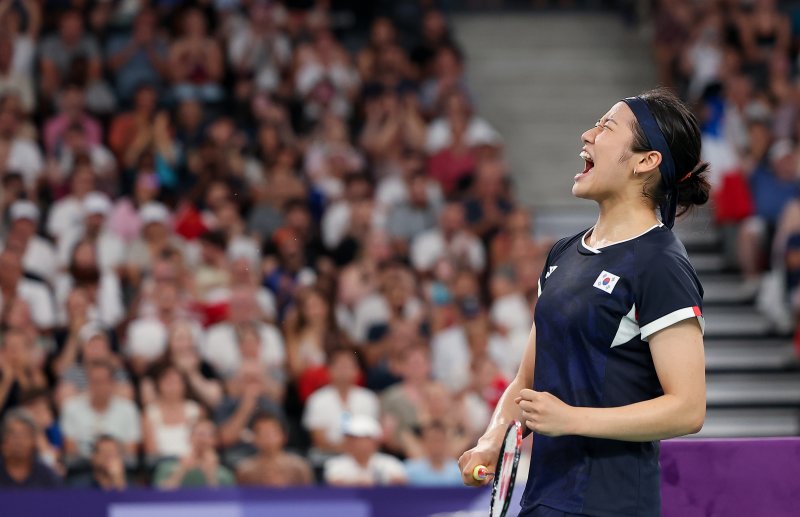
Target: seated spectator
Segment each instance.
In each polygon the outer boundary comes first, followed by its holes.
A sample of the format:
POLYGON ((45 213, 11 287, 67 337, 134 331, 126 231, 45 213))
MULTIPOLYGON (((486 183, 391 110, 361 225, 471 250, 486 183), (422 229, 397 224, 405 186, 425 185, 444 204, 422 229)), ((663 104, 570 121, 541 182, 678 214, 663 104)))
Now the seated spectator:
POLYGON ((176 367, 168 363, 156 365, 152 376, 155 382, 156 390, 156 400, 144 406, 142 422, 143 426, 143 443, 145 455, 150 459, 156 459, 170 457, 184 457, 189 451, 189 440, 191 426, 202 416, 202 409, 196 402, 187 398, 187 386, 181 373, 176 367))
POLYGON ((324 467, 324 480, 328 485, 342 487, 367 487, 381 485, 402 485, 407 483, 407 476, 405 468, 402 462, 392 456, 378 452, 381 441, 381 430, 377 420, 365 415, 352 415, 344 422, 344 442, 342 448, 343 454, 326 460, 324 467))
POLYGON ((180 37, 173 41, 169 50, 168 62, 173 95, 176 100, 193 98, 208 102, 217 102, 222 100, 224 95, 221 85, 224 72, 223 54, 216 40, 208 34, 207 20, 200 9, 192 7, 187 9, 182 13, 180 37))
POLYGON ((126 457, 134 457, 141 440, 141 425, 139 411, 131 401, 114 394, 114 368, 109 362, 96 362, 87 365, 88 393, 78 395, 66 401, 62 410, 61 425, 65 439, 65 453, 69 459, 89 459, 92 445, 101 434, 110 434, 122 444, 126 457))
POLYGON ((158 466, 153 476, 153 485, 158 488, 165 489, 230 486, 235 484, 234 474, 226 467, 221 465, 219 457, 215 449, 217 444, 216 429, 213 423, 204 417, 195 422, 191 429, 190 451, 180 459, 161 462, 158 466))
POLYGON ((446 204, 439 217, 439 225, 419 235, 412 241, 410 253, 411 262, 419 273, 430 271, 437 261, 445 257, 450 258, 452 262, 458 266, 465 266, 477 272, 484 270, 486 260, 484 248, 480 240, 467 230, 464 209, 459 202, 450 201, 446 204))
POLYGON ((55 241, 58 247, 60 263, 66 264, 68 253, 63 242, 64 235, 74 230, 74 228, 82 226, 85 217, 84 204, 85 197, 96 188, 96 178, 93 170, 88 162, 79 162, 74 164, 69 176, 66 180, 69 193, 56 201, 50 206, 45 228, 47 235, 55 241))
POLYGON ((98 437, 92 445, 90 461, 90 472, 83 475, 72 475, 69 481, 70 487, 81 488, 93 488, 106 491, 126 489, 129 484, 125 462, 123 445, 111 435, 103 434, 98 437))
POLYGON ((220 404, 214 408, 213 419, 219 429, 220 444, 224 449, 225 463, 234 466, 244 458, 254 453, 249 430, 253 417, 262 412, 283 416, 281 405, 284 394, 283 379, 272 378, 257 362, 244 362, 236 374, 227 380, 225 396, 220 404))
POLYGON ((41 177, 44 170, 44 158, 34 138, 25 132, 24 126, 27 118, 20 110, 18 99, 15 94, 8 92, 0 98, 0 143, 8 147, 0 163, 9 171, 14 171, 20 174, 23 180, 24 188, 28 194, 33 195, 42 178, 41 177))
POLYGON ((101 51, 94 36, 86 32, 81 11, 76 8, 62 13, 59 19, 58 32, 49 36, 42 41, 39 54, 40 77, 40 90, 46 100, 53 100, 60 88, 67 82, 67 78, 79 67, 85 70, 83 79, 86 83, 86 98, 89 109, 95 112, 109 112, 115 106, 115 100, 111 91, 103 81, 102 70, 101 51))
POLYGON ((258 328, 260 346, 259 361, 265 368, 282 367, 285 361, 285 353, 283 340, 281 334, 275 326, 259 320, 258 316, 259 308, 254 288, 249 287, 241 287, 231 292, 228 308, 228 316, 224 321, 209 328, 207 332, 203 350, 203 355, 214 367, 217 372, 224 376, 229 376, 236 372, 242 363, 241 353, 237 341, 237 328, 243 325, 254 325, 258 328))
POLYGON ((58 269, 57 255, 51 243, 37 234, 37 229, 40 219, 40 210, 32 201, 21 200, 13 203, 9 209, 10 225, 6 239, 6 247, 12 247, 23 255, 23 266, 26 273, 51 285, 55 280, 58 269))
POLYGON ((464 482, 456 459, 448 454, 449 449, 447 441, 448 437, 446 427, 435 421, 425 426, 421 431, 421 440, 425 456, 405 460, 405 466, 409 485, 420 486, 461 486, 464 482))
POLYGON ((386 226, 387 232, 391 238, 395 239, 395 249, 399 250, 401 254, 405 255, 409 242, 418 235, 433 228, 436 224, 437 218, 437 207, 431 203, 427 188, 427 179, 424 175, 418 174, 410 178, 408 188, 408 201, 398 204, 389 212, 386 226))
POLYGON ((12 91, 20 95, 21 105, 27 113, 31 113, 36 106, 36 90, 33 80, 33 72, 37 41, 42 20, 42 7, 34 2, 26 1, 16 5, 17 9, 10 8, 12 4, 4 3, 0 15, 4 34, 3 51, 8 53, 4 67, 4 77, 0 81, 0 95, 12 91))
POLYGON ((25 410, 15 410, 5 414, 0 431, 0 489, 47 489, 56 488, 61 485, 61 481, 55 472, 49 467, 40 461, 37 456, 36 437, 38 433, 37 427, 31 416, 25 410))
POLYGON ((165 205, 157 202, 148 202, 140 207, 138 215, 141 222, 141 231, 139 237, 131 243, 128 249, 127 276, 134 284, 138 284, 144 276, 150 273, 155 260, 165 252, 171 249, 179 252, 183 251, 184 243, 182 239, 173 233, 170 220, 172 215, 165 205))
POLYGON ((0 362, 2 366, 0 381, 0 414, 19 404, 25 391, 44 388, 48 385, 42 367, 41 355, 27 335, 20 331, 11 329, 3 333, 2 340, 0 344, 0 362))
POLYGON ((66 129, 58 149, 53 153, 52 158, 57 166, 57 170, 62 176, 73 169, 76 163, 85 163, 89 165, 96 176, 100 185, 105 189, 113 189, 116 178, 117 168, 116 158, 103 144, 90 142, 87 138, 85 129, 79 123, 71 123, 66 129))
POLYGON ((293 379, 300 379, 307 371, 321 367, 326 364, 326 344, 335 331, 335 326, 331 309, 322 292, 310 288, 302 291, 296 301, 296 306, 287 315, 284 321, 284 334, 286 338, 286 344, 289 372, 293 379))
MULTIPOLYGON (((222 385, 213 367, 200 357, 193 325, 185 321, 179 321, 172 324, 169 329, 167 349, 164 359, 176 368, 182 375, 189 390, 205 408, 214 408, 221 402, 223 395, 222 385)), ((156 400, 155 386, 142 390, 142 403, 147 404, 156 400)), ((147 378, 142 381, 143 387, 147 384, 147 378)))
POLYGON ((438 214, 443 202, 443 196, 441 186, 435 179, 429 178, 425 175, 425 157, 422 153, 407 149, 401 156, 399 162, 398 173, 390 174, 380 180, 376 188, 375 196, 378 207, 389 214, 392 209, 398 205, 408 202, 409 196, 409 188, 413 179, 421 174, 426 176, 425 189, 427 196, 427 204, 434 207, 438 214))
POLYGON ((505 166, 502 162, 496 159, 485 159, 479 163, 476 171, 475 180, 472 186, 469 198, 464 203, 466 221, 473 233, 481 238, 484 242, 488 242, 501 228, 505 219, 511 212, 514 207, 509 194, 505 166))
POLYGON ((63 448, 63 437, 54 408, 50 391, 46 386, 37 387, 22 392, 20 399, 20 406, 31 416, 37 427, 36 442, 40 460, 55 471, 58 475, 63 475, 64 471, 61 461, 61 455, 63 448))
POLYGON ((73 289, 78 288, 82 289, 89 299, 89 310, 93 315, 94 321, 105 328, 113 328, 122 321, 125 315, 121 283, 114 269, 101 269, 97 256, 98 250, 95 243, 87 238, 77 241, 72 250, 67 270, 58 276, 55 286, 59 325, 67 325, 64 308, 67 296, 73 289))
POLYGON ((58 156, 68 144, 66 138, 67 133, 73 128, 82 132, 87 144, 92 145, 102 145, 102 129, 99 122, 85 111, 86 101, 82 86, 75 83, 69 83, 61 92, 59 102, 59 113, 47 120, 44 126, 44 146, 48 156, 58 156))
POLYGON ((330 384, 314 392, 307 401, 302 420, 303 426, 310 433, 313 449, 310 456, 312 462, 320 463, 332 455, 343 451, 343 424, 350 418, 360 414, 378 420, 380 408, 379 400, 373 392, 356 385, 360 372, 355 353, 349 348, 338 348, 328 353, 328 372, 330 379, 330 384))
POLYGON ((156 173, 151 170, 152 163, 143 158, 135 169, 129 174, 132 178, 131 195, 119 198, 114 205, 108 218, 108 228, 128 246, 140 236, 143 223, 140 212, 140 208, 156 200, 160 194, 161 184, 156 173))
POLYGON ((140 10, 134 21, 131 34, 113 36, 106 45, 107 66, 112 71, 115 82, 115 90, 120 101, 127 102, 134 98, 142 84, 158 85, 163 77, 167 72, 168 43, 159 32, 157 13, 150 9, 145 8, 140 10))
POLYGON ((104 194, 96 191, 87 193, 81 200, 79 208, 79 218, 77 222, 66 229, 59 235, 58 246, 59 261, 63 264, 68 264, 70 252, 80 240, 87 240, 93 243, 97 254, 98 266, 101 271, 111 271, 118 275, 123 272, 122 268, 125 258, 126 247, 120 238, 113 233, 106 223, 112 208, 111 200, 104 194))
POLYGON ((284 450, 287 440, 287 433, 282 421, 274 415, 268 414, 259 414, 252 421, 253 443, 257 451, 256 455, 241 462, 236 470, 238 484, 248 486, 278 487, 312 485, 313 481, 313 473, 307 460, 302 457, 284 450))

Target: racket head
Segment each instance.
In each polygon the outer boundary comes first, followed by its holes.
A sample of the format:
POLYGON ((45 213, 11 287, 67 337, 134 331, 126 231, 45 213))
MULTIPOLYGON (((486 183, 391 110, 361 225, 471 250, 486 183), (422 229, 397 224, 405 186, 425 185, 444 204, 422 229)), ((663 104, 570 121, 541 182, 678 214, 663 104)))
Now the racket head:
POLYGON ((505 434, 502 447, 496 464, 491 496, 490 511, 490 517, 505 517, 511 501, 520 457, 523 437, 521 422, 514 420, 508 427, 505 434))

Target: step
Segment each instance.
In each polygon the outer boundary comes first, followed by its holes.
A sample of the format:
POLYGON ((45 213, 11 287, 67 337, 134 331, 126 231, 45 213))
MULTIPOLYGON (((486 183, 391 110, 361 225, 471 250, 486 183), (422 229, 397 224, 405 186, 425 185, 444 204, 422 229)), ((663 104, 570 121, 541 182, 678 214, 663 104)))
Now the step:
POLYGON ((733 438, 756 437, 789 436, 797 436, 800 432, 800 409, 788 408, 748 408, 744 409, 722 408, 710 408, 707 412, 703 429, 690 437, 705 438, 733 438))
POLYGON ((719 252, 697 252, 689 254, 690 261, 698 274, 707 273, 717 273, 723 270, 726 266, 724 258, 719 252))
POLYGON ((754 340, 708 339, 704 342, 706 366, 706 371, 776 371, 794 368, 798 368, 798 361, 793 344, 785 339, 767 340, 752 339, 754 340))
POLYGON ((704 295, 703 300, 706 305, 712 304, 731 305, 752 304, 758 291, 759 284, 747 283, 743 281, 741 276, 737 274, 703 273, 698 275, 704 290, 704 295))
POLYGON ((712 306, 704 308, 704 317, 706 326, 705 333, 706 338, 737 337, 769 337, 773 330, 773 326, 766 318, 751 307, 737 307, 712 306))
POLYGON ((800 406, 800 372, 782 373, 773 373, 727 374, 712 373, 707 375, 707 402, 709 406, 730 406, 734 405, 747 406, 800 406))

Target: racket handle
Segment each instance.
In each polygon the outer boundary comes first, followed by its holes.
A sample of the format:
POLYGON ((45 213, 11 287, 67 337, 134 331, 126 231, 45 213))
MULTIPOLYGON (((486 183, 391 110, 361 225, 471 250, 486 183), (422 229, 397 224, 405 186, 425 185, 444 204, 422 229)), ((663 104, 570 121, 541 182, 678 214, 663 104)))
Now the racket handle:
POLYGON ((477 465, 473 470, 473 478, 477 481, 483 481, 489 477, 489 473, 487 467, 483 465, 477 465))

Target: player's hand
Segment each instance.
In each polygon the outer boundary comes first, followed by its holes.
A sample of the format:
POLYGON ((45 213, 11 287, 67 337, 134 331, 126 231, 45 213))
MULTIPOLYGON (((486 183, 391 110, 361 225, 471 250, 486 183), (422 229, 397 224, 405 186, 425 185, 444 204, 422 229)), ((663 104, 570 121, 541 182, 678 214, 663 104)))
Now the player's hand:
POLYGON ((572 434, 573 424, 574 407, 568 405, 550 393, 544 392, 539 392, 529 389, 523 389, 515 400, 522 412, 526 427, 532 431, 547 436, 557 436, 572 434))
POLYGON ((459 459, 459 467, 462 473, 462 479, 465 485, 476 487, 485 485, 492 481, 492 477, 488 476, 482 480, 476 480, 472 474, 476 466, 481 465, 487 467, 487 472, 494 472, 499 453, 500 447, 490 447, 479 444, 477 446, 463 453, 459 459))

